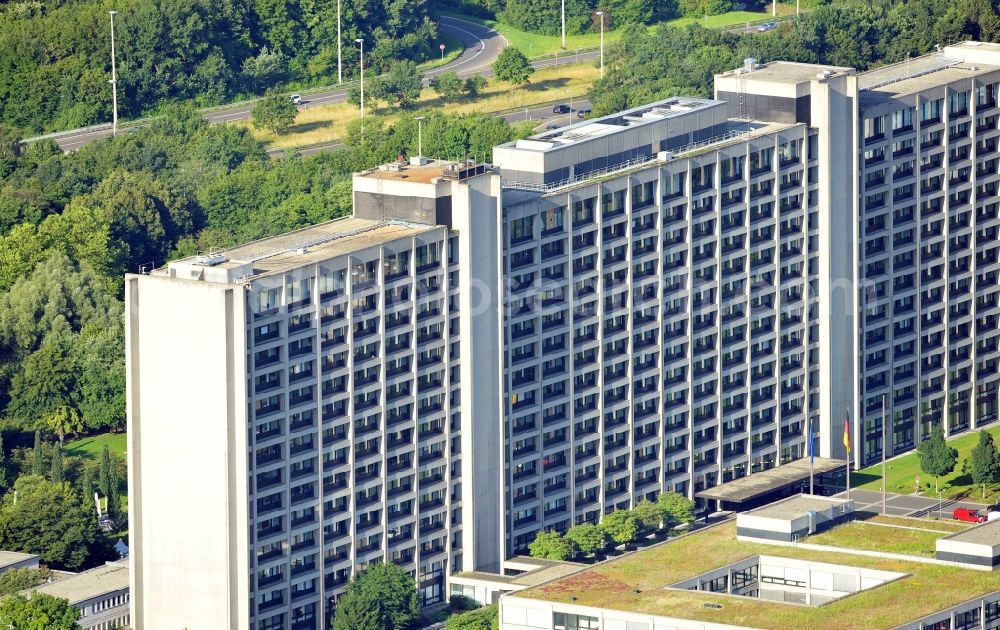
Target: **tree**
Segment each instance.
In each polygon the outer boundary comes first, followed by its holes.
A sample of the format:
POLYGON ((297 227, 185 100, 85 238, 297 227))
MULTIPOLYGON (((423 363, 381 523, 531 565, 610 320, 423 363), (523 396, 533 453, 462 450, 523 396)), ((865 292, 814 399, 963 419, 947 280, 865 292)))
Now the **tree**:
POLYGON ((939 424, 935 424, 932 429, 931 436, 920 444, 917 450, 921 469, 925 473, 935 477, 935 492, 939 491, 938 485, 939 477, 950 473, 954 470, 957 459, 957 450, 948 446, 944 439, 943 430, 939 424))
POLYGON ((287 62, 280 51, 271 51, 265 45, 255 57, 248 57, 244 62, 242 68, 242 74, 251 87, 258 90, 268 87, 284 78, 287 72, 287 62))
POLYGON ((394 102, 401 107, 405 107, 419 98, 422 87, 421 75, 413 61, 406 60, 393 62, 385 74, 375 78, 370 82, 371 88, 371 94, 375 100, 383 100, 389 102, 394 102))
POLYGON ((485 76, 479 75, 473 75, 465 80, 463 88, 469 98, 475 98, 488 86, 488 80, 485 76))
POLYGON ((120 486, 120 479, 117 466, 112 465, 109 472, 109 493, 107 496, 107 513, 113 519, 117 519, 121 513, 120 486))
POLYGON ((51 462, 51 468, 50 479, 53 483, 62 484, 64 480, 64 468, 61 444, 57 443, 55 446, 51 462))
POLYGON ((577 546, 580 552, 586 555, 589 555, 597 552, 604 548, 606 544, 606 538, 604 533, 601 528, 589 523, 584 523, 570 528, 566 533, 565 538, 577 546))
POLYGON ((445 630, 499 630, 499 625, 498 606, 494 604, 488 606, 450 617, 445 622, 445 630))
POLYGON ((21 364, 21 369, 12 380, 8 413, 27 427, 34 425, 38 420, 44 423, 59 410, 72 407, 76 385, 76 368, 71 351, 73 337, 66 322, 62 322, 58 329, 46 336, 39 349, 27 356, 21 364))
POLYGON ((7 459, 3 442, 3 435, 0 431, 0 494, 7 489, 7 459))
POLYGON ((112 462, 109 448, 106 444, 102 450, 100 463, 98 489, 105 497, 110 496, 112 462))
POLYGON ((34 437, 34 443, 32 451, 32 464, 31 475, 43 476, 44 472, 44 457, 42 445, 41 431, 36 430, 34 437))
POLYGON ((0 597, 11 595, 20 591, 35 587, 45 583, 52 577, 52 572, 45 568, 26 568, 21 568, 9 569, 0 575, 0 597))
POLYGON ((259 129, 266 129, 277 133, 281 133, 293 124, 298 114, 298 107, 288 96, 275 92, 271 92, 257 102, 252 111, 251 118, 254 126, 259 129))
POLYGON ((40 593, 33 593, 30 598, 17 594, 4 598, 0 603, 0 626, 14 630, 79 630, 80 626, 76 622, 80 617, 81 613, 78 609, 70 605, 67 600, 40 593))
POLYGON ((517 85, 527 82, 534 70, 523 53, 518 49, 512 46, 507 46, 501 52, 496 59, 493 65, 493 70, 497 80, 506 81, 512 84, 517 85))
POLYGON ((694 505, 692 501, 686 497, 676 492, 663 492, 658 496, 657 503, 664 521, 668 527, 673 525, 692 522, 695 520, 694 505))
POLYGON ((984 429, 980 431, 978 444, 973 448, 969 462, 970 473, 974 483, 981 485, 984 499, 986 495, 985 490, 986 484, 992 484, 1000 480, 1000 454, 994 442, 993 435, 984 429))
POLYGON ((45 415, 44 420, 46 426, 58 436, 60 445, 64 443, 64 439, 67 433, 76 433, 83 430, 83 424, 80 415, 77 410, 68 406, 64 405, 57 408, 45 415))
POLYGON ((457 72, 453 70, 449 70, 436 77, 431 81, 431 85, 435 92, 447 101, 452 101, 456 100, 462 96, 464 90, 465 84, 458 76, 457 72))
POLYGON ((572 554, 572 546, 569 541, 565 540, 557 531, 543 531, 538 532, 533 542, 529 543, 529 552, 532 557, 553 560, 567 560, 572 554))
POLYGON ((85 465, 83 469, 81 484, 81 490, 82 504, 86 507, 90 506, 94 498, 94 487, 90 467, 85 465))
POLYGON ((349 583, 347 591, 338 604, 333 623, 335 630, 405 630, 419 615, 419 606, 415 583, 411 575, 395 563, 383 563, 369 566, 366 570, 356 574, 349 583))
POLYGON ((74 571, 98 565, 114 556, 108 542, 91 511, 82 505, 78 496, 67 484, 56 484, 34 476, 20 477, 15 484, 17 502, 6 502, 0 514, 0 547, 21 552, 38 554, 45 563, 54 568, 74 571))
POLYGON ((648 500, 643 500, 636 503, 632 510, 633 513, 639 521, 642 527, 649 529, 654 529, 658 527, 663 519, 662 512, 656 504, 648 500))
POLYGON ((20 134, 15 130, 0 124, 0 178, 4 178, 11 174, 17 165, 19 159, 24 152, 24 146, 20 134))
POLYGON ((616 543, 621 544, 627 544, 634 541, 639 531, 639 520, 633 512, 629 510, 617 510, 605 515, 599 525, 603 532, 616 543))
POLYGON ((349 589, 337 602, 332 624, 333 630, 384 630, 390 627, 384 604, 375 593, 363 590, 353 590, 349 589))

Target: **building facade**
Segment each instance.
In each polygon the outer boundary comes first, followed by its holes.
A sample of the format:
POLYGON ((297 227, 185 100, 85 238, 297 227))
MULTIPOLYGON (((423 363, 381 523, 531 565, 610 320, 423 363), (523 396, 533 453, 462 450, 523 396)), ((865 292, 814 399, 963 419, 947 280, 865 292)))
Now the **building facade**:
POLYGON ((937 421, 951 434, 996 420, 997 208, 1000 47, 969 43, 862 75, 849 68, 748 60, 745 67, 717 76, 715 99, 674 98, 495 147, 493 166, 411 160, 354 175, 354 216, 222 252, 171 263, 167 268, 126 279, 134 627, 320 628, 352 573, 374 562, 395 561, 414 574, 423 604, 441 602, 452 571, 496 571, 545 528, 564 529, 669 490, 695 497, 698 491, 803 457, 812 438, 823 457, 844 458, 843 422, 850 419, 857 466, 881 457, 883 395, 893 453, 913 448, 937 421))

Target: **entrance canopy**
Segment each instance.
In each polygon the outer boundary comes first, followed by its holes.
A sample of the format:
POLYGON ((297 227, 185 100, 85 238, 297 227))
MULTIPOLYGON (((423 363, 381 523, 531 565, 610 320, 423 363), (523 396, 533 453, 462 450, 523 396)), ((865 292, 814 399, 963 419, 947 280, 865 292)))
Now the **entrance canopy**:
MULTIPOLYGON (((780 466, 762 471, 697 492, 696 497, 715 500, 732 504, 745 504, 762 497, 783 491, 803 483, 808 484, 810 464, 808 458, 802 458, 780 466)), ((821 475, 844 470, 846 466, 846 461, 816 457, 813 464, 813 472, 816 483, 821 475)))

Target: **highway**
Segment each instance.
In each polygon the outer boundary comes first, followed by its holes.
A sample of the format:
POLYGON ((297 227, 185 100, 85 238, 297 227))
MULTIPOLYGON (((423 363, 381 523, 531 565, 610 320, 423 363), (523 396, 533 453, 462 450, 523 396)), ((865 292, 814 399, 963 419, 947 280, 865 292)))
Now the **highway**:
MULTIPOLYGON (((446 64, 424 73, 423 78, 426 85, 434 77, 450 70, 456 71, 461 78, 479 74, 487 77, 492 74, 492 65, 501 49, 509 43, 499 32, 479 24, 458 18, 443 16, 439 18, 440 29, 462 40, 465 49, 457 58, 446 64)), ((73 151, 95 140, 109 136, 111 132, 110 124, 61 133, 53 138, 63 151, 73 151)), ((253 102, 232 107, 212 110, 204 113, 203 118, 211 124, 225 123, 249 118, 253 107, 253 102)), ((308 108, 346 100, 350 87, 340 86, 305 95, 299 107, 308 108)), ((568 53, 560 57, 539 60, 532 63, 533 67, 540 68, 596 59, 599 53, 595 51, 568 53)), ((123 122, 119 127, 119 132, 129 124, 123 122)), ((319 150, 314 147, 303 151, 312 151, 319 150)), ((323 150, 329 150, 335 145, 331 145, 323 150)))

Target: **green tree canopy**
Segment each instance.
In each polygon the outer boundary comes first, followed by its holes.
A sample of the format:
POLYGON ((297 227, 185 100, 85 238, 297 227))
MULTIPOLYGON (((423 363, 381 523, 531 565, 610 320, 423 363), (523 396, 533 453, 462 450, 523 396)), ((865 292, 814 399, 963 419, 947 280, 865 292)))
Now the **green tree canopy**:
POLYGON ((565 538, 571 542, 578 548, 580 552, 586 555, 592 554, 604 548, 606 544, 606 539, 605 534, 600 527, 594 525, 589 523, 584 523, 570 528, 566 533, 565 538))
POLYGON ((52 577, 52 572, 46 568, 26 568, 21 568, 9 569, 0 575, 0 597, 9 595, 44 584, 52 577))
POLYGON ((403 60, 392 62, 386 73, 373 79, 369 83, 373 107, 376 100, 394 103, 401 107, 405 107, 419 98, 422 87, 421 75, 413 61, 403 60))
POLYGON ((657 504, 647 500, 643 500, 636 503, 632 509, 633 513, 639 521, 642 527, 647 528, 657 528, 663 519, 661 510, 657 504))
POLYGON ((391 626, 383 603, 376 593, 361 589, 353 590, 349 589, 337 602, 332 624, 333 630, 385 630, 391 626))
POLYGON ((488 606, 450 617, 445 622, 445 630, 499 630, 499 625, 498 606, 494 604, 488 606))
POLYGON ((57 443, 54 449, 51 464, 50 480, 56 484, 62 484, 65 479, 65 474, 61 445, 57 443))
POLYGON ((978 444, 972 450, 969 462, 970 472, 973 482, 982 486, 984 500, 985 498, 985 485, 1000 482, 1000 455, 991 433, 985 429, 980 431, 978 444))
POLYGON ((668 527, 674 525, 693 522, 695 520, 694 505, 692 501, 686 497, 676 492, 662 492, 657 499, 657 504, 661 512, 664 521, 668 527))
POLYGON ((3 548, 22 552, 38 554, 47 565, 60 569, 77 570, 95 566, 112 557, 112 552, 91 511, 83 506, 77 494, 66 485, 53 483, 37 477, 19 477, 14 488, 17 492, 17 502, 6 503, 0 511, 0 544, 3 548))
POLYGON ((415 583, 411 575, 393 562, 372 565, 354 576, 348 586, 347 591, 338 604, 333 621, 334 630, 369 630, 405 630, 419 615, 419 606, 415 583))
POLYGON ((535 538, 528 546, 529 552, 532 557, 554 560, 567 560, 572 554, 572 546, 569 541, 563 538, 558 532, 553 530, 547 531, 542 530, 538 532, 535 538))
POLYGON ((939 423, 932 427, 931 436, 920 444, 917 450, 921 469, 925 473, 931 475, 935 478, 935 491, 938 492, 938 483, 939 477, 950 473, 954 470, 957 459, 957 450, 948 446, 944 438, 943 431, 939 423))
POLYGON ((458 99, 463 95, 464 89, 464 82, 458 76, 457 72, 452 69, 439 75, 432 80, 431 84, 436 93, 442 97, 445 101, 453 101, 458 99))
POLYGON ((527 82, 534 70, 523 53, 518 49, 512 46, 508 46, 503 49, 494 62, 493 67, 494 74, 498 80, 505 81, 515 85, 519 85, 527 82))
POLYGON ((14 630, 79 630, 80 626, 76 623, 80 616, 80 611, 69 604, 67 600, 40 593, 33 593, 30 598, 17 594, 6 597, 0 600, 0 626, 14 630))
POLYGON ((627 544, 633 542, 637 537, 639 530, 639 520, 631 510, 621 510, 619 509, 605 515, 599 525, 602 530, 610 539, 619 544, 627 544))
POLYGON ((266 129, 277 133, 281 133, 294 124, 298 114, 298 108, 288 95, 272 92, 267 95, 256 103, 251 113, 251 119, 255 127, 259 129, 266 129))

